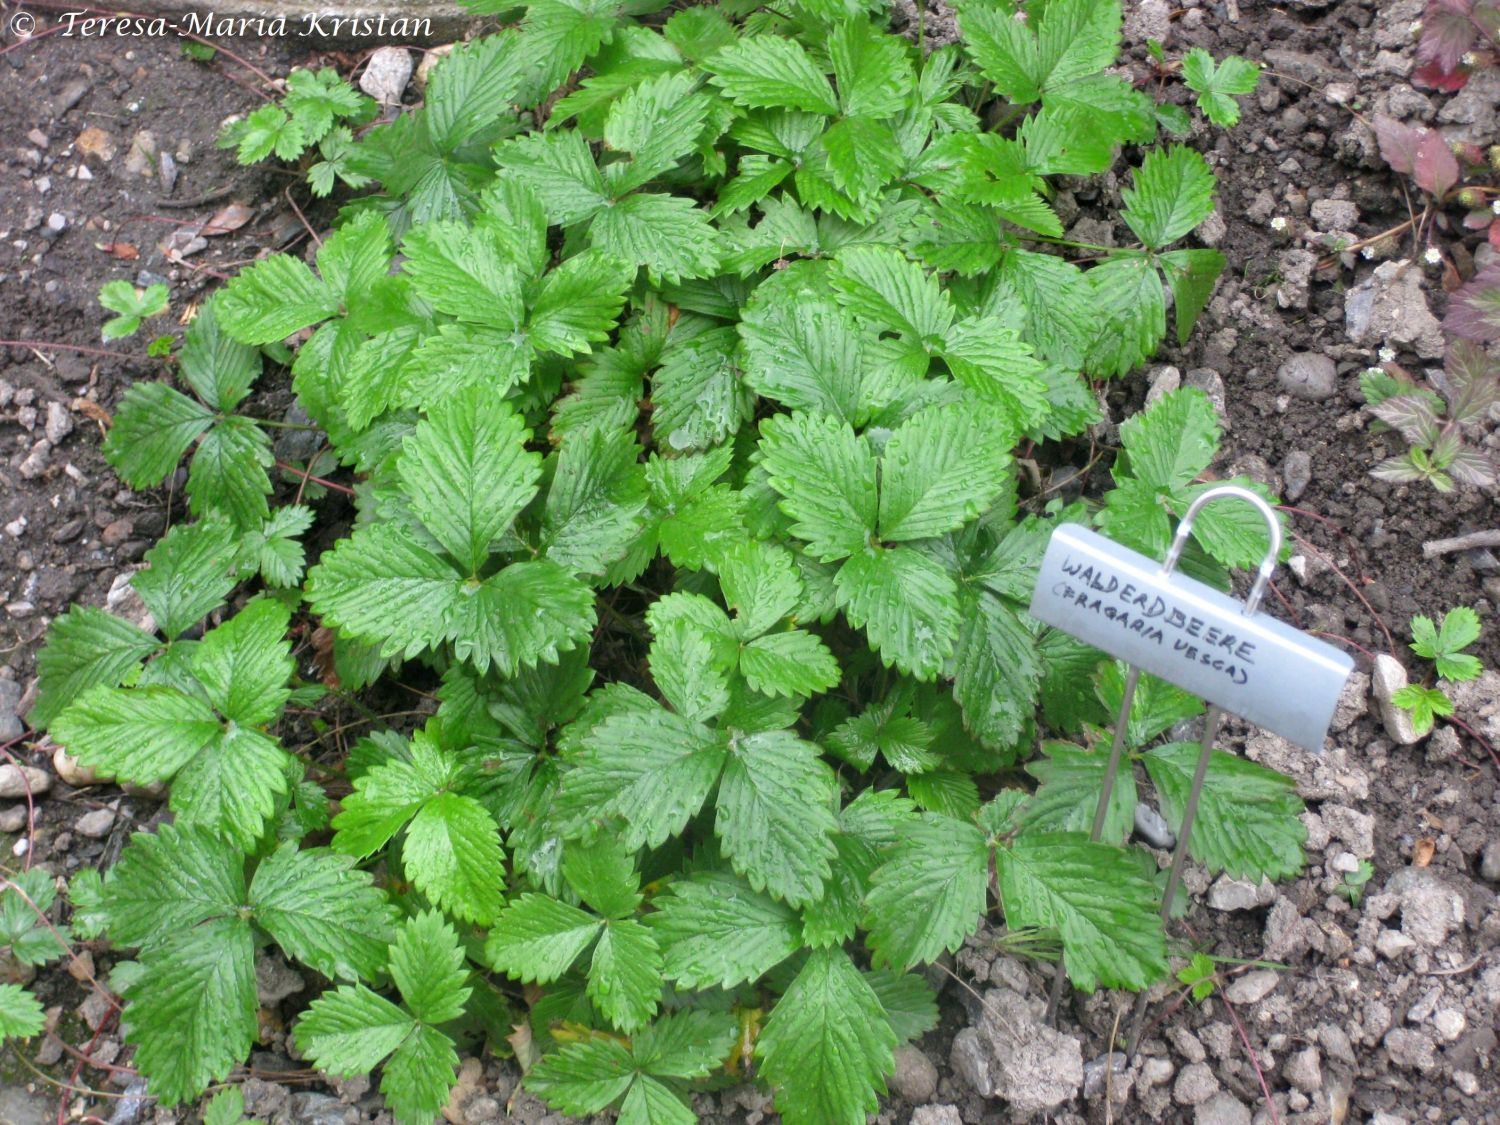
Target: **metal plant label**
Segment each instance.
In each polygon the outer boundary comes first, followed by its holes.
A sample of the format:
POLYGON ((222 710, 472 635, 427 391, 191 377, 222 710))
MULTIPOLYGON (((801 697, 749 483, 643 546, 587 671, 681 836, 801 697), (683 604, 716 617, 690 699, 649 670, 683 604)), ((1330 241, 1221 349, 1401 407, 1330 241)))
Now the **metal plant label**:
POLYGON ((1043 560, 1030 608, 1031 616, 1308 749, 1321 753, 1326 732, 1353 662, 1347 654, 1263 613, 1246 613, 1242 603, 1080 525, 1065 524, 1055 529, 1043 560))

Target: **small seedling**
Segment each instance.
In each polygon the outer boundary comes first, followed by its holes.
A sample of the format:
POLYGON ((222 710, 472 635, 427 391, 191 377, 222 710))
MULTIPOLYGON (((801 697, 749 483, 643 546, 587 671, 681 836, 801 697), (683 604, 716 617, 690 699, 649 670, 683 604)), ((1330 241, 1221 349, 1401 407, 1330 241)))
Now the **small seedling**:
POLYGON ((168 287, 164 284, 153 284, 144 289, 137 289, 122 279, 105 283, 99 291, 98 300, 103 307, 119 314, 105 322, 101 330, 104 341, 127 337, 135 333, 142 321, 165 312, 168 306, 168 287))
POLYGON ((1200 1003, 1214 992, 1218 984, 1217 966, 1212 958, 1201 952, 1195 952, 1187 965, 1176 974, 1178 981, 1190 987, 1190 994, 1193 1000, 1200 1003))
POLYGON ((1458 338, 1450 343, 1444 371, 1436 390, 1418 386, 1395 364, 1365 370, 1360 379, 1360 388, 1375 418, 1398 433, 1410 446, 1406 453, 1384 459, 1370 474, 1379 479, 1398 482, 1426 481, 1440 492, 1452 491, 1456 485, 1487 486, 1496 480, 1495 466, 1486 454, 1465 440, 1500 400, 1500 363, 1490 357, 1482 346, 1458 338))
POLYGON ((1374 865, 1368 860, 1361 860, 1355 871, 1345 873, 1342 882, 1335 888, 1335 892, 1348 900, 1352 906, 1358 906, 1366 892, 1366 887, 1374 873, 1374 865))
POLYGON ((1234 95, 1247 95, 1254 92, 1259 82, 1261 66, 1242 57, 1230 55, 1216 63, 1212 56, 1203 48, 1192 48, 1183 59, 1182 70, 1184 81, 1197 95, 1197 106, 1211 122, 1222 127, 1232 127, 1240 121, 1241 109, 1234 95))
MULTIPOLYGON (((1462 652, 1480 636, 1481 628, 1477 613, 1466 607, 1457 607, 1447 612, 1440 629, 1426 616, 1413 617, 1411 624, 1413 640, 1410 646, 1418 655, 1433 661, 1439 682, 1461 682, 1477 678, 1484 668, 1476 656, 1462 652)), ((1414 729, 1420 734, 1432 730, 1436 717, 1452 715, 1455 708, 1450 698, 1440 687, 1412 684, 1393 692, 1392 703, 1411 714, 1414 729)))

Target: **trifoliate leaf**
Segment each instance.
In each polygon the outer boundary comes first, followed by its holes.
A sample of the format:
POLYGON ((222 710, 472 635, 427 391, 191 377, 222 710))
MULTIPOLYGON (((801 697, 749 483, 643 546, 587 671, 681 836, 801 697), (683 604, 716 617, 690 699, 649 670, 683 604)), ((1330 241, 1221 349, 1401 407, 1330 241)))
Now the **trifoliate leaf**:
POLYGON ((598 936, 604 920, 587 912, 546 895, 527 893, 513 900, 498 917, 486 940, 485 959, 497 970, 524 982, 547 984, 563 976, 598 936))
POLYGON ((754 890, 737 875, 725 871, 700 873, 671 883, 666 892, 654 899, 655 911, 646 917, 662 948, 665 975, 688 990, 716 987, 727 990, 755 980, 794 953, 801 944, 796 914, 790 907, 754 890))
POLYGON ((310 529, 314 519, 312 509, 303 505, 285 505, 277 508, 260 528, 246 533, 241 539, 241 566, 257 569, 270 586, 284 588, 300 583, 305 562, 303 546, 296 537, 310 529))
MULTIPOLYGON (((1303 808, 1291 779, 1258 764, 1222 751, 1212 752, 1189 844, 1189 853, 1213 872, 1225 871, 1233 878, 1258 882, 1263 876, 1275 880, 1298 874, 1305 863, 1303 847, 1308 831, 1300 818, 1303 808)), ((1171 822, 1180 824, 1201 748, 1192 743, 1172 743, 1151 749, 1143 760, 1161 798, 1163 813, 1171 822)))
POLYGON ((868 445, 846 424, 826 415, 798 413, 767 418, 761 425, 760 453, 771 484, 782 497, 780 507, 793 521, 791 532, 808 543, 808 551, 824 561, 845 557, 863 549, 876 526, 876 462, 868 445))
POLYGON ((602 575, 610 564, 626 555, 639 534, 646 502, 646 485, 643 467, 638 462, 639 448, 631 431, 598 428, 563 440, 543 513, 541 547, 549 560, 577 573, 602 575))
POLYGON ((261 835, 265 820, 276 813, 276 798, 287 791, 289 755, 275 741, 260 732, 231 723, 174 775, 169 803, 181 824, 205 826, 238 843, 245 850, 250 850, 261 835))
POLYGON ((353 860, 321 848, 302 849, 288 842, 261 862, 251 883, 248 902, 256 920, 289 955, 333 978, 374 980, 385 967, 387 948, 395 934, 395 911, 368 873, 354 869, 353 860))
POLYGON ((1207 118, 1215 124, 1227 128, 1237 125, 1241 115, 1239 105, 1232 96, 1253 93, 1259 81, 1260 66, 1239 56, 1229 55, 1216 64, 1211 55, 1201 47, 1194 47, 1182 59, 1183 80, 1198 94, 1197 104, 1207 118))
POLYGON ((126 281, 116 280, 105 283, 99 290, 98 300, 103 307, 119 314, 104 323, 101 337, 106 341, 131 335, 137 330, 142 320, 165 312, 168 306, 168 287, 163 284, 156 284, 137 290, 126 281))
POLYGON ((532 68, 541 67, 527 77, 528 104, 539 101, 611 39, 622 6, 618 0, 531 0, 522 27, 521 45, 523 56, 532 68))
POLYGON ((147 1077, 149 1091, 169 1106, 196 1097, 213 1081, 221 1081, 248 1056, 257 1028, 253 938, 250 925, 244 918, 222 917, 175 936, 170 944, 142 955, 143 975, 124 992, 128 1004, 122 1017, 126 1041, 136 1046, 134 1065, 147 1077))
POLYGON ((1166 970, 1166 951, 1155 886, 1125 848, 1090 842, 1082 833, 1021 834, 1010 846, 997 849, 996 860, 1001 898, 1008 926, 1055 929, 1062 941, 1064 965, 1075 988, 1089 992, 1100 986, 1142 989, 1161 976, 1166 970))
POLYGON ((752 108, 776 108, 799 109, 831 116, 840 110, 825 75, 797 40, 773 35, 759 35, 745 38, 705 60, 704 65, 711 75, 710 81, 719 87, 736 104, 752 108))
POLYGON ((749 305, 738 327, 743 344, 745 381, 758 393, 791 409, 829 415, 852 424, 859 420, 860 390, 865 366, 860 332, 847 313, 824 296, 798 293, 796 301, 778 295, 749 305))
POLYGON ((865 18, 853 18, 845 21, 835 28, 828 41, 829 52, 839 93, 839 108, 846 117, 893 117, 900 113, 915 86, 905 44, 898 38, 882 33, 865 18))
POLYGON ((722 772, 728 750, 725 738, 701 725, 658 708, 648 711, 613 715, 594 728, 572 771, 564 777, 563 798, 566 805, 589 810, 591 817, 617 813, 628 823, 621 842, 633 851, 644 845, 655 847, 682 831, 690 817, 697 813, 722 772))
POLYGON ((1006 251, 992 277, 997 301, 1012 296, 1023 310, 1023 337, 1043 359, 1075 369, 1082 364, 1093 338, 1090 316, 1092 300, 1090 283, 1078 267, 1056 256, 1016 248, 1006 251))
POLYGON ((403 241, 402 248, 406 261, 403 273, 417 293, 435 309, 460 319, 513 332, 524 320, 520 271, 506 252, 499 235, 489 226, 474 227, 457 221, 435 221, 416 226, 403 241))
POLYGON ((961 404, 926 409, 904 422, 887 441, 882 457, 878 523, 881 540, 900 541, 930 538, 952 531, 989 508, 1003 487, 1014 437, 990 417, 961 404))
POLYGON ((170 531, 144 557, 149 566, 132 577, 132 586, 150 611, 159 629, 169 638, 175 638, 221 604, 236 582, 231 573, 237 552, 230 526, 219 522, 200 522, 195 524, 179 524, 170 531))
POLYGON ((1155 352, 1166 333, 1165 300, 1161 278, 1147 259, 1143 258, 1111 258, 1084 274, 1090 292, 1091 318, 1096 330, 1085 364, 1090 373, 1106 378, 1127 374, 1155 352))
POLYGON ((531 345, 538 350, 565 356, 591 352, 593 345, 607 340, 618 319, 628 289, 634 277, 633 261, 623 260, 598 251, 586 251, 568 259, 546 275, 533 303, 528 329, 531 345))
POLYGON ((797 628, 786 632, 765 635, 746 643, 740 653, 739 670, 753 690, 769 695, 788 696, 809 696, 830 689, 841 678, 837 660, 817 636, 797 628))
POLYGON ((686 279, 712 276, 718 269, 721 252, 718 235, 707 213, 682 196, 648 193, 629 195, 595 215, 590 228, 591 244, 616 260, 645 267, 652 284, 677 284, 686 279))
POLYGON ((883 963, 899 968, 936 960, 944 951, 955 951, 979 924, 986 908, 988 848, 983 834, 970 823, 930 813, 908 824, 886 862, 872 873, 866 903, 870 944, 883 963))
POLYGON ((604 123, 604 142, 611 151, 631 153, 633 159, 626 165, 612 165, 612 188, 618 194, 635 189, 668 171, 695 149, 710 107, 710 98, 696 92, 694 79, 682 71, 660 75, 634 86, 614 102, 604 123))
POLYGON ((776 1092, 776 1106, 787 1125, 860 1125, 878 1106, 877 1094, 884 1092, 884 1077, 894 1070, 893 1050, 898 1040, 879 998, 842 949, 814 950, 770 1015, 755 1047, 761 1071, 776 1092))
POLYGON ((523 421, 500 395, 478 385, 458 392, 431 406, 426 420, 404 441, 399 466, 403 488, 411 498, 413 511, 428 529, 470 575, 476 575, 489 555, 489 544, 506 529, 535 493, 541 469, 541 457, 525 449, 528 434, 523 421))
POLYGON ((460 1016, 471 990, 466 984, 468 976, 464 951, 452 926, 437 911, 427 911, 408 919, 400 928, 390 949, 389 968, 393 982, 399 990, 406 1005, 419 1020, 428 1024, 445 1023, 460 1016))
POLYGON ((0 1045, 12 1038, 21 1039, 29 1038, 41 1032, 46 1024, 45 1013, 39 1001, 19 985, 12 983, 0 983, 0 1045))
POLYGON ((308 1056, 321 1071, 334 1076, 347 1077, 370 1072, 411 1034, 415 1026, 414 1017, 362 985, 355 984, 325 992, 313 1002, 296 1024, 295 1037, 298 1050, 308 1056))
POLYGON ((1183 237, 1202 222, 1213 210, 1212 197, 1216 181, 1204 158, 1194 150, 1181 145, 1149 151, 1134 176, 1135 187, 1122 189, 1123 208, 1120 216, 1148 248, 1161 249, 1183 237))
POLYGON ((341 78, 335 69, 327 67, 314 71, 299 67, 289 73, 286 80, 287 91, 283 104, 305 131, 309 144, 318 141, 327 133, 336 118, 356 116, 371 102, 341 78))
POLYGON ((12 885, 0 890, 0 948, 7 948, 7 964, 27 966, 43 964, 66 954, 68 950, 64 941, 45 920, 46 913, 58 895, 52 876, 40 867, 15 873, 8 881, 12 885))
POLYGON ((852 199, 862 200, 876 192, 902 171, 906 163, 893 131, 884 121, 863 117, 849 117, 835 123, 822 136, 821 143, 827 158, 827 169, 832 185, 852 199))
MULTIPOLYGON (((1043 756, 1027 764, 1026 771, 1039 781, 1038 788, 1020 811, 1019 820, 1028 830, 1091 833, 1109 754, 1102 748, 1092 751, 1066 743, 1045 740, 1041 746, 1043 756)), ((1133 772, 1123 768, 1117 776, 1100 838, 1107 843, 1122 843, 1131 829, 1136 802, 1136 788, 1133 772)))
POLYGON ((48 631, 46 643, 37 656, 39 691, 37 701, 26 718, 34 729, 45 730, 59 713, 88 689, 100 685, 114 687, 126 678, 160 645, 156 638, 125 620, 96 607, 75 605, 64 615, 56 619, 48 631))
POLYGON ((843 565, 834 579, 839 601, 851 623, 865 629, 870 643, 887 666, 893 665, 920 680, 933 680, 941 671, 952 652, 961 621, 954 580, 941 565, 910 547, 898 547, 890 549, 871 548, 854 555, 843 565))
POLYGON ((589 641, 595 622, 594 595, 588 586, 548 559, 515 562, 473 588, 466 583, 456 594, 448 637, 453 642, 455 655, 474 664, 482 674, 493 664, 506 676, 542 663, 556 663, 561 654, 589 641))
POLYGON ((1470 607, 1458 606, 1447 612, 1439 630, 1428 617, 1420 615, 1412 618, 1413 642, 1410 646, 1417 654, 1434 661, 1440 678, 1452 682, 1460 682, 1476 678, 1482 673, 1482 664, 1478 658, 1461 651, 1477 640, 1481 632, 1481 625, 1477 614, 1470 607))
POLYGON ((832 773, 820 759, 817 747, 784 730, 731 737, 729 754, 720 783, 715 831, 734 867, 758 890, 764 890, 796 907, 820 898, 834 848, 829 838, 836 825, 832 809, 835 787, 832 773))
POLYGON ((437 1028, 423 1024, 416 1027, 386 1062, 381 1083, 381 1092, 391 1109, 398 1125, 422 1125, 434 1119, 446 1102, 455 1083, 459 1058, 452 1040, 437 1028))
POLYGON ((499 169, 531 188, 541 201, 551 224, 569 226, 596 213, 610 202, 604 183, 584 137, 576 131, 558 130, 551 132, 534 132, 496 147, 494 154, 499 169))
POLYGON ((987 591, 964 591, 959 595, 959 624, 953 695, 963 710, 964 726, 985 745, 999 749, 1014 747, 1034 712, 1041 670, 1032 629, 1012 606, 987 591))
POLYGON ((243 1090, 238 1085, 223 1089, 209 1100, 203 1111, 203 1125, 242 1125, 247 1120, 244 1115, 245 1106, 243 1090))
POLYGON ((338 312, 337 300, 326 284, 300 259, 287 254, 277 254, 263 260, 236 275, 218 298, 216 313, 220 324, 229 335, 242 343, 256 345, 273 343, 338 312))
POLYGON ((192 673, 205 688, 210 703, 229 720, 247 726, 262 726, 274 720, 291 693, 287 683, 295 668, 285 636, 291 612, 284 604, 268 598, 257 598, 228 621, 208 633, 192 653, 192 673))
POLYGON ((176 468, 182 456, 197 438, 213 424, 214 418, 210 410, 161 382, 135 382, 128 388, 116 412, 113 424, 101 448, 104 455, 121 479, 135 489, 157 486, 176 468))
POLYGON ((613 1026, 627 1033, 640 1028, 655 1014, 662 989, 662 958, 655 937, 642 923, 633 919, 606 921, 595 947, 588 974, 586 993, 595 1006, 613 1026))
POLYGON ((409 825, 402 849, 403 864, 409 878, 437 905, 458 919, 488 926, 499 912, 505 877, 498 825, 484 806, 471 797, 452 792, 438 794, 426 801, 409 825))
POLYGON ((832 279, 843 303, 855 315, 879 327, 924 343, 935 342, 945 334, 955 317, 951 302, 935 277, 894 249, 877 246, 854 246, 840 253, 832 279))
POLYGON ((695 722, 711 720, 723 712, 729 702, 728 680, 724 673, 713 661, 714 651, 709 639, 685 621, 674 621, 656 630, 650 657, 652 676, 662 694, 678 715, 695 722))
POLYGON ((187 484, 191 512, 202 518, 218 513, 239 528, 258 527, 269 515, 268 497, 273 486, 267 471, 274 462, 271 441, 261 428, 245 418, 230 415, 204 434, 191 460, 187 484))
POLYGON ((960 10, 959 23, 966 46, 982 73, 1013 103, 1027 104, 1046 94, 1056 94, 1114 64, 1119 50, 1122 21, 1120 4, 1115 0, 1054 0, 1036 20, 1022 17, 1010 0, 993 3, 966 3, 960 10))

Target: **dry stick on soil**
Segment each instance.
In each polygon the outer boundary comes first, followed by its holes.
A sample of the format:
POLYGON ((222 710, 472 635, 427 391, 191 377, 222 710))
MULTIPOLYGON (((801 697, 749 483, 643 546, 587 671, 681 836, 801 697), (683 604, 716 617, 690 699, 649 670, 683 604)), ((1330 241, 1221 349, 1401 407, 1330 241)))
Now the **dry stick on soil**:
POLYGON ((1333 560, 1299 534, 1293 531, 1293 536, 1303 548, 1315 554, 1332 569, 1337 576, 1346 584, 1369 613, 1386 638, 1389 652, 1394 655, 1397 649, 1393 636, 1382 618, 1353 581, 1349 579, 1333 560))
POLYGON ((1500 529, 1490 529, 1450 538, 1436 539, 1424 542, 1422 549, 1424 557, 1431 559, 1445 554, 1474 549, 1500 547, 1500 529))
POLYGON ((26 340, 0 340, 0 346, 7 346, 46 350, 62 349, 100 356, 130 360, 138 358, 127 353, 79 345, 48 341, 26 340))

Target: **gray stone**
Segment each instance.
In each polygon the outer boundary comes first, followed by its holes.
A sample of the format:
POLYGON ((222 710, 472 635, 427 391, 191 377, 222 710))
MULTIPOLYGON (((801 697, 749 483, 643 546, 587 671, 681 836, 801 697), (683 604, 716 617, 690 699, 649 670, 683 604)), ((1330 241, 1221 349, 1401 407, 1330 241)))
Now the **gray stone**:
POLYGON ((1124 1093, 1123 1083, 1130 1081, 1124 1077, 1128 1071, 1128 1060, 1122 1052, 1112 1052, 1089 1061, 1084 1067, 1084 1098, 1091 1099, 1098 1097, 1108 1089, 1114 1100, 1122 1100, 1124 1093))
POLYGON ((1399 930, 1382 928, 1375 940, 1375 949, 1379 955, 1389 960, 1396 960, 1415 947, 1416 943, 1412 938, 1399 930))
POLYGON ((1392 703, 1393 695, 1408 684, 1406 669, 1398 660, 1386 654, 1378 654, 1375 659, 1371 679, 1372 695, 1386 731, 1393 740, 1402 745, 1412 745, 1424 737, 1416 731, 1410 713, 1392 703))
POLYGON ((1013 1113, 1023 1119, 1069 1102, 1082 1088, 1084 1077, 1080 1041, 1045 1025, 1024 996, 1008 988, 995 988, 986 992, 978 1031, 990 1054, 988 1068, 995 1095, 1007 1101, 1013 1113))
POLYGON ((309 1092, 299 1092, 291 1095, 285 1109, 272 1120, 277 1125, 346 1125, 346 1107, 336 1098, 325 1094, 309 1092))
POLYGON ((1153 807, 1143 802, 1137 802, 1134 813, 1134 826, 1135 834, 1151 846, 1164 849, 1170 849, 1175 845, 1176 837, 1163 816, 1153 807))
POLYGON ((1267 905, 1274 901, 1276 892, 1267 879, 1258 884, 1232 879, 1223 874, 1211 887, 1208 894, 1208 905, 1213 909, 1221 911, 1233 911, 1248 910, 1267 905))
POLYGON ((54 400, 47 403, 44 433, 48 441, 55 446, 61 443, 74 429, 74 422, 69 412, 61 403, 54 400))
POLYGON ((1304 494, 1311 481, 1312 465, 1310 453, 1300 450, 1293 450, 1287 454, 1282 466, 1283 492, 1284 499, 1293 503, 1304 494))
POLYGON ((7 833, 18 833, 26 826, 28 818, 28 809, 23 802, 0 809, 0 832, 7 833))
POLYGON ((0 679, 0 742, 7 742, 21 735, 24 728, 19 714, 22 692, 22 687, 17 681, 9 679, 0 679))
POLYGON ((1252 1117, 1250 1110, 1229 1093, 1221 1092, 1197 1108, 1194 1115, 1194 1125, 1251 1125, 1252 1117))
POLYGON ((1446 346, 1441 324, 1430 310, 1423 288, 1422 270, 1408 259, 1381 263, 1367 279, 1345 294, 1345 329, 1352 342, 1365 347, 1392 345, 1409 347, 1424 359, 1441 358, 1446 346))
POLYGON ((1291 1085, 1305 1093, 1312 1094, 1321 1088, 1323 1080, 1320 1053, 1316 1046, 1309 1046, 1301 1051, 1295 1053, 1288 1059, 1283 1068, 1283 1073, 1291 1085))
POLYGON ((1196 237, 1206 246, 1213 247, 1219 246, 1227 235, 1227 224, 1221 212, 1216 208, 1195 230, 1196 237))
POLYGON ((1138 0, 1136 4, 1126 6, 1124 25, 1124 37, 1127 42, 1142 44, 1151 38, 1163 44, 1168 42, 1171 29, 1171 5, 1164 0, 1138 0))
POLYGON ((1277 268, 1280 279, 1275 294, 1278 307, 1284 309, 1306 309, 1309 304, 1312 275, 1319 259, 1313 251, 1300 247, 1293 247, 1279 254, 1277 268))
POLYGON ((1179 389, 1181 385, 1181 371, 1176 366, 1166 365, 1153 370, 1149 378, 1149 384, 1144 403, 1148 407, 1163 396, 1179 389))
POLYGON ((1500 103, 1500 75, 1492 66, 1476 67, 1465 87, 1443 106, 1437 116, 1439 122, 1450 127, 1442 131, 1449 140, 1461 140, 1473 143, 1491 143, 1497 132, 1497 107, 1500 103))
POLYGON ((1338 390, 1336 363, 1329 357, 1320 353, 1304 352, 1294 354, 1281 364, 1276 376, 1279 385, 1292 396, 1311 401, 1319 401, 1332 397, 1338 390))
POLYGON ((1275 989, 1281 978, 1277 972, 1270 970, 1255 970, 1233 980, 1225 989, 1225 996, 1231 1003, 1246 1005, 1257 1003, 1275 989))
POLYGON ((1392 1063, 1399 1067, 1426 1072, 1437 1067, 1436 1047, 1431 1035, 1424 1031, 1405 1028, 1393 1028, 1386 1035, 1383 1042, 1392 1063))
POLYGON ((100 808, 86 813, 75 822, 74 828, 80 835, 93 839, 101 838, 109 834, 116 819, 115 810, 108 808, 100 808))
POLYGON ((1310 210, 1311 216, 1318 229, 1325 232, 1352 230, 1359 221, 1359 209, 1353 201, 1346 200, 1325 199, 1312 202, 1310 210))
POLYGON ((305 980, 290 967, 284 959, 277 955, 263 952, 256 955, 255 969, 257 997, 260 1004, 271 1009, 288 997, 301 991, 305 986, 305 980))
POLYGON ((109 1125, 134 1125, 141 1120, 148 1105, 153 1100, 148 1096, 146 1079, 134 1078, 127 1085, 122 1096, 115 1104, 109 1120, 109 1125))
POLYGON ((400 47, 386 46, 378 49, 372 54, 359 81, 360 89, 383 105, 398 105, 413 71, 413 62, 410 52, 400 47))
POLYGON ((1435 1012, 1431 1018, 1431 1023, 1441 1039, 1447 1042, 1452 1042, 1458 1039, 1467 1028, 1467 1021, 1462 1011, 1455 1008, 1443 1008, 1435 1012))
POLYGON ((34 798, 47 792, 51 785, 51 775, 41 770, 27 766, 19 766, 13 763, 0 764, 0 799, 25 799, 28 793, 34 798))
POLYGON ((1194 1062, 1184 1067, 1178 1076, 1173 1089, 1173 1099, 1177 1104, 1190 1107, 1198 1105, 1206 1101, 1219 1091, 1220 1085, 1211 1068, 1204 1062, 1194 1062))
POLYGON ((895 1051, 895 1069, 891 1082, 893 1089, 909 1102, 919 1104, 929 1101, 936 1091, 938 1076, 936 1067, 926 1054, 913 1045, 906 1044, 895 1051))
POLYGON ((1358 719, 1368 713, 1368 706, 1370 691, 1370 682, 1367 674, 1360 671, 1353 671, 1344 686, 1331 723, 1331 729, 1336 732, 1345 731, 1358 719))
POLYGON ((54 751, 52 762, 54 771, 67 784, 75 788, 80 788, 95 784, 98 779, 96 771, 83 765, 70 755, 61 746, 54 751))
POLYGON ((1482 854, 1479 867, 1479 873, 1482 878, 1493 883, 1500 883, 1500 836, 1487 842, 1482 854))
POLYGON ((993 1097, 995 1092, 994 1080, 990 1072, 990 1056, 978 1031, 970 1027, 957 1032, 950 1050, 950 1066, 957 1076, 982 1097, 993 1097))
MULTIPOLYGON (((1323 807, 1321 815, 1331 837, 1344 843, 1357 859, 1368 859, 1374 856, 1374 816, 1343 805, 1328 804, 1323 807)), ((1349 870, 1357 869, 1357 865, 1349 870)))
POLYGON ((1196 368, 1188 371, 1183 380, 1183 386, 1198 388, 1207 395, 1222 428, 1227 431, 1231 428, 1227 407, 1225 385, 1221 375, 1215 370, 1210 368, 1196 368))
POLYGON ((962 1125, 962 1118, 957 1107, 949 1104, 923 1106, 914 1110, 910 1119, 911 1125, 962 1125))
POLYGON ((1396 872, 1386 884, 1385 892, 1397 896, 1400 903, 1402 932, 1426 949, 1435 950, 1442 946, 1453 932, 1462 929, 1464 922, 1464 899, 1460 893, 1441 879, 1433 869, 1422 867, 1405 867, 1396 872))

